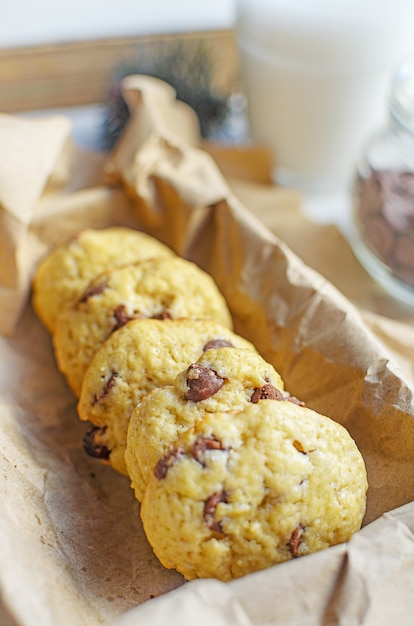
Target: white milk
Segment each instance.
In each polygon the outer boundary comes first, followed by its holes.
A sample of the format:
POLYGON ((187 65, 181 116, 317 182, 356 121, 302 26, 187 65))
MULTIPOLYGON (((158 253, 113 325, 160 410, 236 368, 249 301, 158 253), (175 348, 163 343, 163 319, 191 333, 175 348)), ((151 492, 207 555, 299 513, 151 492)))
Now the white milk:
POLYGON ((351 181, 356 158, 365 139, 384 119, 386 107, 386 94, 391 71, 400 59, 414 44, 414 0, 238 0, 236 28, 252 138, 256 142, 268 144, 272 151, 276 167, 274 175, 276 182, 314 191, 342 189, 351 181))

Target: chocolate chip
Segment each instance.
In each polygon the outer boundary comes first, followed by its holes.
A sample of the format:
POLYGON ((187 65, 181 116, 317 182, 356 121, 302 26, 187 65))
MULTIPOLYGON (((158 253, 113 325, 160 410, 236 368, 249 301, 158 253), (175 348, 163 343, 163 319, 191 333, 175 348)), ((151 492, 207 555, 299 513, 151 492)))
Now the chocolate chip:
POLYGON ((291 554, 294 558, 298 557, 298 551, 304 530, 304 528, 299 524, 293 531, 291 535, 290 539, 288 543, 289 550, 291 554))
POLYGON ((222 527, 220 522, 215 520, 215 512, 217 507, 220 502, 227 503, 227 497, 226 492, 223 490, 219 492, 216 492, 209 496, 205 502, 204 507, 203 518, 209 528, 214 531, 219 533, 223 533, 222 527))
POLYGON ((197 402, 209 398, 220 390, 224 383, 224 378, 222 378, 213 370, 200 364, 191 364, 187 371, 187 381, 188 391, 185 393, 184 398, 190 401, 197 402))
POLYGON ((196 440, 192 447, 192 455, 195 460, 203 466, 205 466, 204 454, 208 450, 226 450, 221 441, 220 441, 213 436, 208 438, 201 437, 196 440))
POLYGON ((290 395, 285 398, 285 399, 290 402, 297 405, 298 406, 302 406, 302 407, 306 406, 305 402, 304 402, 296 397, 290 395))
POLYGON ((413 237, 414 219, 414 172, 398 170, 372 170, 369 176, 358 181, 358 202, 356 208, 356 214, 362 237, 366 244, 377 257, 388 266, 392 274, 409 285, 414 285, 413 257, 414 245, 413 237))
MULTIPOLYGON (((122 303, 114 309, 114 315, 116 322, 115 326, 113 331, 117 330, 126 324, 130 321, 136 319, 145 319, 145 316, 135 312, 131 315, 128 315, 126 306, 122 303)), ((152 316, 151 319, 160 320, 172 319, 171 314, 167 311, 163 311, 152 316)))
POLYGON ((303 454, 306 454, 306 452, 301 442, 297 440, 294 440, 293 442, 293 446, 297 449, 296 450, 303 454))
POLYGON ((161 480, 166 477, 168 471, 173 465, 176 461, 178 457, 182 454, 182 450, 177 448, 172 448, 158 461, 154 468, 154 474, 156 478, 161 480))
POLYGON ((374 252, 378 256, 386 263, 390 263, 395 247, 395 237, 392 230, 382 215, 374 216, 365 222, 364 236, 367 244, 374 252))
POLYGON ((228 347, 232 348, 234 347, 232 343, 224 339, 218 339, 213 339, 207 342, 203 348, 203 352, 205 352, 209 350, 210 349, 219 349, 224 347, 228 347))
POLYGON ((152 319, 161 320, 172 319, 171 314, 167 311, 163 311, 159 313, 153 316, 152 315, 152 319))
POLYGON ((116 372, 112 372, 109 378, 103 387, 100 393, 95 395, 94 402, 94 404, 100 401, 105 398, 113 387, 115 386, 116 382, 116 378, 118 377, 118 373, 116 372))
POLYGON ((93 426, 84 434, 83 441, 83 447, 85 451, 89 456, 100 459, 108 460, 110 455, 110 451, 106 444, 102 440, 105 433, 106 427, 102 428, 97 426, 93 426))
POLYGON ((80 297, 78 301, 79 303, 83 303, 87 301, 88 299, 94 296, 99 295, 105 290, 107 286, 105 283, 102 283, 97 285, 86 290, 80 297))
POLYGON ((269 383, 267 383, 260 388, 255 388, 251 397, 251 403, 257 403, 261 400, 284 400, 283 394, 275 387, 269 383))
POLYGON ((114 326, 114 331, 120 328, 133 318, 127 314, 127 310, 125 305, 123 304, 119 304, 115 309, 113 314, 116 321, 115 328, 114 326))

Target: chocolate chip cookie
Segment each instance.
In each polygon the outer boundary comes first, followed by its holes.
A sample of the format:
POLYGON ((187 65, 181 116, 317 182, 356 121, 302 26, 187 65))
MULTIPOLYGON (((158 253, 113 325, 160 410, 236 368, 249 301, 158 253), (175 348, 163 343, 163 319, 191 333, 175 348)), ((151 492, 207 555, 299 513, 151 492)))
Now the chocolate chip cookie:
POLYGON ((53 338, 57 363, 60 370, 66 377, 68 383, 75 395, 79 396, 84 375, 96 351, 110 334, 132 319, 156 318, 161 319, 194 318, 210 318, 232 329, 232 319, 225 300, 211 276, 194 263, 177 256, 152 259, 128 265, 102 273, 91 281, 82 295, 57 318, 53 338))
POLYGON ((273 399, 283 401, 289 397, 284 390, 283 381, 272 365, 268 363, 258 354, 252 350, 224 347, 205 351, 196 362, 191 364, 175 378, 174 385, 157 388, 145 396, 132 413, 129 425, 125 459, 132 486, 138 501, 142 499, 149 473, 170 446, 174 444, 182 432, 193 426, 195 422, 207 413, 215 413, 227 411, 239 411, 248 404, 273 399))
POLYGON ((210 320, 184 319, 171 320, 144 319, 129 321, 110 336, 96 352, 84 377, 78 405, 79 417, 83 420, 89 420, 94 425, 85 437, 85 448, 89 454, 104 459, 120 472, 127 474, 124 457, 129 420, 133 410, 145 394, 156 387, 172 384, 176 376, 190 364, 195 362, 204 351, 217 345, 227 345, 256 351, 255 347, 247 340, 221 324, 210 320))
POLYGON ((160 458, 150 475, 140 510, 145 533, 155 553, 165 567, 177 569, 188 580, 210 576, 225 581, 347 541, 361 526, 366 504, 367 478, 363 459, 354 441, 341 425, 307 408, 285 401, 269 400, 248 404, 241 412, 206 414, 192 429, 185 431, 176 443, 160 458))
POLYGON ((175 256, 172 250, 156 239, 142 232, 124 227, 112 227, 101 230, 96 229, 84 229, 75 237, 54 249, 38 264, 33 282, 33 295, 32 300, 35 311, 47 329, 53 333, 57 316, 70 304, 77 299, 87 286, 90 280, 103 271, 129 263, 155 257, 170 257, 175 256))

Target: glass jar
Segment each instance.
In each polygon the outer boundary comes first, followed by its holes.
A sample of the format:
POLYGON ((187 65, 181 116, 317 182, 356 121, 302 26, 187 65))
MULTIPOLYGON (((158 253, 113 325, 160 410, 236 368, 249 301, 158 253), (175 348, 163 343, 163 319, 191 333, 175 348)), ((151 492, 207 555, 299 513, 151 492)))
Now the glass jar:
POLYGON ((358 166, 354 190, 352 244, 356 255, 371 276, 392 295, 406 303, 414 306, 414 53, 397 68, 391 82, 388 104, 388 125, 369 140, 358 166))

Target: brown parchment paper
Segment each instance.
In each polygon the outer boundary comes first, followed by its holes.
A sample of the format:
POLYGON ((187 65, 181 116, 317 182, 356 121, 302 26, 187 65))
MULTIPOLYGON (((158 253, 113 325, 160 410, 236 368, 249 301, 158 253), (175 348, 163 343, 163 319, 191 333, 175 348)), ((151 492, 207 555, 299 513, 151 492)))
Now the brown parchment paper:
MULTIPOLYGON (((9 310, 0 340, 0 468, 0 564, 1 624, 24 626, 74 625, 185 624, 389 624, 392 619, 403 625, 412 619, 413 534, 414 524, 414 411, 411 369, 399 360, 398 345, 407 325, 375 333, 375 323, 382 329, 379 317, 364 315, 320 273, 315 271, 247 208, 218 167, 211 150, 197 148, 197 130, 192 112, 175 101, 170 88, 150 78, 128 77, 124 88, 133 116, 112 155, 88 154, 69 143, 59 155, 36 203, 15 218, 26 225, 26 237, 15 245, 31 268, 48 248, 84 226, 131 225, 156 235, 185 257, 193 259, 213 275, 232 309, 236 330, 250 339, 283 376, 287 389, 311 406, 346 425, 365 457, 370 485, 364 527, 349 543, 224 584, 213 580, 184 583, 180 575, 161 567, 144 538, 138 508, 127 478, 89 458, 82 451, 81 441, 85 426, 76 417, 76 403, 56 367, 50 337, 35 316, 27 299, 27 274, 18 275, 27 306, 9 310)), ((297 195, 284 192, 281 206, 296 206, 297 195)))
POLYGON ((31 267, 25 252, 27 245, 28 231, 34 208, 54 170, 56 162, 71 131, 71 123, 67 118, 57 115, 47 120, 28 120, 7 115, 0 115, 0 297, 1 301, 0 324, 0 332, 9 333, 12 329, 14 320, 19 314, 24 304, 31 267))

